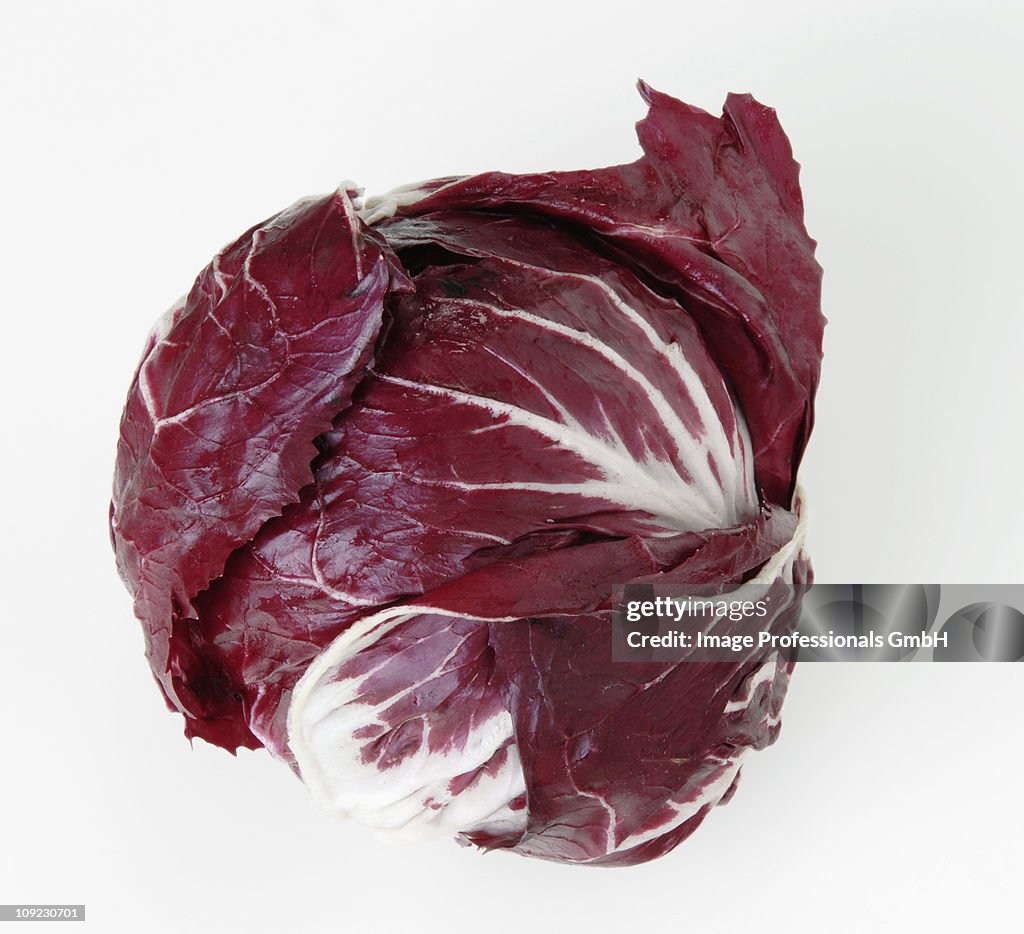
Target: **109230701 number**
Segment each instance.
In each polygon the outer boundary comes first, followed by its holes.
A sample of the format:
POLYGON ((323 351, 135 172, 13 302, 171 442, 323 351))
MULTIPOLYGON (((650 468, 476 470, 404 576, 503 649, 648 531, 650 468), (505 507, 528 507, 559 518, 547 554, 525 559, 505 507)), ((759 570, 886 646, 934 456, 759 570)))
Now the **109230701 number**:
POLYGON ((22 904, 20 905, 0 905, 0 920, 85 920, 85 905, 58 905, 22 904))

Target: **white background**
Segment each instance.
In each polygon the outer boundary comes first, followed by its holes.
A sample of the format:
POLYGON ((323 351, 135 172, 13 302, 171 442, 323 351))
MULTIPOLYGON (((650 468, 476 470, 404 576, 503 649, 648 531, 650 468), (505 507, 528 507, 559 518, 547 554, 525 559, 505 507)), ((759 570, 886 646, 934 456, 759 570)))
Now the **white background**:
POLYGON ((3 530, 0 677, 0 902, 85 902, 95 931, 292 931, 829 930, 1019 930, 1023 687, 1017 666, 808 666, 796 672, 778 745, 749 759, 739 794, 672 856, 632 870, 586 870, 464 850, 447 843, 401 850, 378 843, 366 830, 322 817, 287 770, 262 754, 229 755, 182 739, 180 719, 165 712, 142 655, 142 637, 115 571, 105 525, 119 411, 147 329, 224 242, 297 198, 353 177, 373 192, 428 176, 498 168, 515 172, 603 165, 636 157, 632 123, 643 115, 635 78, 718 113, 727 90, 750 91, 777 109, 801 162, 809 231, 819 240, 829 326, 816 429, 803 478, 811 504, 813 555, 820 581, 1016 582, 1024 564, 1021 416, 1024 332, 1020 284, 1022 195, 1021 16, 1015 3, 518 3, 491 4, 37 3, 7 9, 0 58, 3 111, 3 530))

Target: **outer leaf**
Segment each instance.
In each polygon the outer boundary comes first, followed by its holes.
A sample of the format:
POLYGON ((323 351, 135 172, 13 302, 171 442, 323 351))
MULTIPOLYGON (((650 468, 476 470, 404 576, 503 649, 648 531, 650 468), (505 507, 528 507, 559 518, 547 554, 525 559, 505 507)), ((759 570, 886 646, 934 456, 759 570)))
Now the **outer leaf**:
POLYGON ((227 747, 259 744, 249 733, 233 685, 192 639, 191 600, 220 574, 230 553, 250 538, 309 482, 314 439, 348 403, 380 331, 384 298, 395 278, 386 249, 364 231, 344 192, 331 196, 300 203, 252 230, 221 252, 200 276, 186 300, 171 311, 152 334, 131 389, 122 420, 110 527, 120 570, 135 599, 135 610, 145 628, 149 661, 170 705, 188 716, 187 732, 227 747))

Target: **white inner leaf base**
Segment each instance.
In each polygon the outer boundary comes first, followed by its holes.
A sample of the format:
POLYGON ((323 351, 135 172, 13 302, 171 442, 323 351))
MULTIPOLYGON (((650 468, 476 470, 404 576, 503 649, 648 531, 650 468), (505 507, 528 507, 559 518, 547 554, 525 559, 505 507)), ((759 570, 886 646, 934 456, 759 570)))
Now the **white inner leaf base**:
MULTIPOLYGON (((319 805, 333 815, 356 818, 397 842, 478 830, 497 832, 523 829, 526 809, 512 807, 526 789, 509 713, 499 702, 496 691, 486 683, 486 664, 467 650, 468 637, 445 627, 445 621, 470 620, 427 607, 397 607, 363 618, 313 661, 293 693, 289 714, 289 744, 299 763, 303 779, 319 805), (432 635, 408 637, 407 631, 434 627, 432 635), (476 685, 470 665, 484 670, 476 685)), ((467 627, 470 639, 479 630, 467 627)))
MULTIPOLYGON (((475 685, 465 671, 473 664, 489 669, 472 646, 475 618, 424 604, 388 608, 358 620, 312 662, 294 690, 288 716, 288 737, 303 779, 317 803, 331 815, 358 819, 396 842, 485 831, 495 833, 520 832, 526 828, 525 783, 510 716, 485 678, 475 685), (435 626, 437 643, 427 648, 434 636, 408 637, 407 632, 427 632, 435 626)), ((706 808, 717 804, 732 785, 747 749, 739 746, 728 758, 709 759, 698 777, 676 793, 639 831, 621 838, 609 831, 607 853, 582 856, 578 861, 590 861, 630 849, 668 833, 706 808)), ((806 533, 806 510, 801 506, 795 535, 765 565, 758 575, 722 599, 755 599, 778 579, 792 580, 794 564, 801 555, 806 533)), ((787 665, 773 653, 743 681, 725 708, 726 717, 742 717, 764 685, 770 689, 776 678, 788 678, 787 665)), ((552 852, 543 836, 528 838, 519 850, 536 856, 566 858, 564 853, 552 852)), ((515 618, 501 617, 478 622, 515 622, 515 618)), ((609 813, 610 829, 616 816, 609 813)))

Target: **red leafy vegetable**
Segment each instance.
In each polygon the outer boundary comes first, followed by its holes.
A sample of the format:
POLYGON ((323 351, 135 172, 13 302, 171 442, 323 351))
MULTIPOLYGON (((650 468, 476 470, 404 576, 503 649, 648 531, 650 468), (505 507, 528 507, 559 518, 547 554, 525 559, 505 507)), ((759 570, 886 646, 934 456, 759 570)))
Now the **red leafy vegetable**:
POLYGON ((746 96, 730 96, 720 119, 640 85, 650 113, 637 127, 645 155, 629 165, 591 171, 518 176, 495 173, 428 182, 364 202, 354 190, 301 202, 252 229, 220 253, 153 332, 132 385, 122 420, 110 524, 118 564, 144 628, 148 659, 169 706, 185 716, 186 733, 231 750, 264 746, 294 767, 320 803, 404 839, 433 833, 549 859, 601 865, 641 862, 670 850, 732 793, 744 753, 774 740, 791 665, 775 655, 749 653, 732 662, 626 663, 611 660, 610 597, 614 584, 653 581, 725 594, 741 585, 774 595, 774 627, 791 625, 809 577, 795 480, 811 427, 821 356, 820 270, 804 225, 796 164, 773 111, 746 96))

